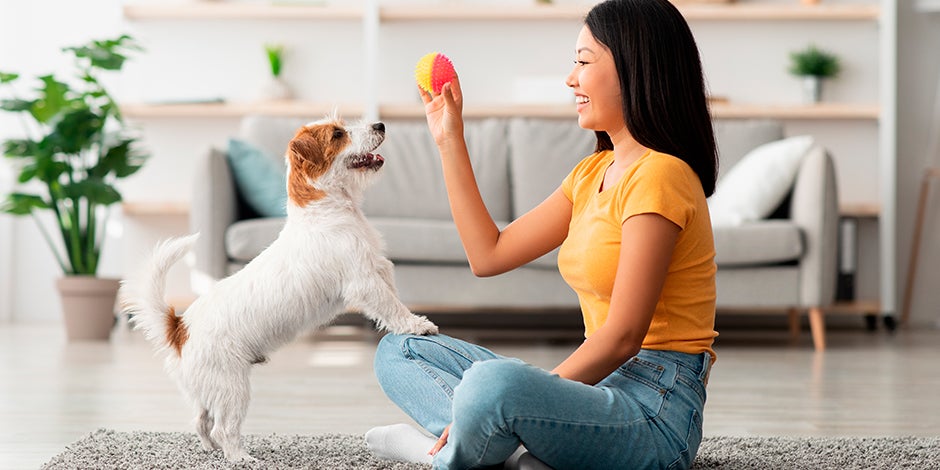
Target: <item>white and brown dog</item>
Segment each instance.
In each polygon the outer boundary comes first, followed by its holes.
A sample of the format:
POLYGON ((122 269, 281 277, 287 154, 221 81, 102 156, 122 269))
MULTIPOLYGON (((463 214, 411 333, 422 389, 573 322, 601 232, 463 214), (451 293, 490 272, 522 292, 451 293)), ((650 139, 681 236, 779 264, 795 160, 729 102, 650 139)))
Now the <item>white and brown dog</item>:
POLYGON ((221 448, 230 461, 252 459, 243 448, 240 429, 248 407, 250 393, 249 372, 252 365, 263 362, 269 353, 296 337, 299 333, 328 323, 347 308, 360 311, 382 328, 395 333, 435 334, 439 329, 425 317, 415 315, 399 301, 394 284, 392 263, 384 257, 381 236, 368 223, 360 208, 364 188, 384 163, 382 156, 372 153, 384 141, 385 129, 381 122, 347 127, 338 118, 328 118, 301 127, 289 144, 286 154, 288 173, 287 221, 277 239, 243 269, 216 284, 210 291, 196 300, 180 317, 164 300, 166 272, 190 249, 198 234, 159 243, 150 263, 140 277, 123 282, 120 301, 135 327, 167 354, 166 367, 197 410, 196 429, 205 450, 221 448))

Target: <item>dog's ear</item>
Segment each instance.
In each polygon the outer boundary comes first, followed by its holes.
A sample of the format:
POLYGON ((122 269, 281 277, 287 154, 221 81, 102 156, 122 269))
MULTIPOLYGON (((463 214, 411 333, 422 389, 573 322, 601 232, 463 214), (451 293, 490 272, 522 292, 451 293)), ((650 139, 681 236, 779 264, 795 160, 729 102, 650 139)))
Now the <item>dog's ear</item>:
POLYGON ((328 171, 333 159, 326 156, 324 144, 315 128, 304 128, 299 130, 288 146, 288 162, 290 169, 288 184, 288 197, 297 206, 302 207, 325 196, 325 192, 312 186, 308 183, 315 181, 328 171))

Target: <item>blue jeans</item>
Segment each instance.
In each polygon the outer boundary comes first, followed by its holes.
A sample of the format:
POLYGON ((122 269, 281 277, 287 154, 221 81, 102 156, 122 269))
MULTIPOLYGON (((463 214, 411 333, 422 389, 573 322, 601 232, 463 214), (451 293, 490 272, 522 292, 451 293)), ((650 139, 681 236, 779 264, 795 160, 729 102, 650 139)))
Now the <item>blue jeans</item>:
POLYGON ((710 358, 707 352, 697 355, 667 351, 643 350, 595 386, 565 379, 516 359, 502 357, 482 347, 443 335, 423 336, 390 334, 383 337, 377 348, 375 370, 380 384, 390 399, 433 435, 440 435, 448 424, 452 424, 448 442, 434 458, 434 469, 466 469, 501 464, 522 444, 534 456, 555 469, 624 469, 689 468, 702 439, 702 414, 706 398, 705 386, 710 358))

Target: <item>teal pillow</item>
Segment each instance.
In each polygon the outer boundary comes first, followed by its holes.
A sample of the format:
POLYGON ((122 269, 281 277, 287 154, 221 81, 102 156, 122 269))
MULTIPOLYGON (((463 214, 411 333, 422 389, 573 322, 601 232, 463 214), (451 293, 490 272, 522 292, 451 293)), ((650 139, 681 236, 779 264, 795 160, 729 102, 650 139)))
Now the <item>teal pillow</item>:
POLYGON ((230 139, 228 145, 227 159, 232 170, 236 185, 248 204, 259 214, 265 217, 286 217, 286 202, 287 198, 285 169, 274 159, 266 155, 260 150, 250 144, 237 139, 230 139))

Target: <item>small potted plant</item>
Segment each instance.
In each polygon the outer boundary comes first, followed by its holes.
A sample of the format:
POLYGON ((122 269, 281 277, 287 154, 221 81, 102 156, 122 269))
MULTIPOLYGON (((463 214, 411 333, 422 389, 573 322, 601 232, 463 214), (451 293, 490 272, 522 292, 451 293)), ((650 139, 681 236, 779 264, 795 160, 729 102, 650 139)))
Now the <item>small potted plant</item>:
POLYGON ((790 73, 803 78, 804 101, 808 103, 818 103, 821 99, 822 83, 824 79, 836 77, 840 70, 840 62, 838 57, 811 44, 804 49, 791 53, 790 73))
POLYGON ((271 74, 270 79, 264 89, 264 98, 270 100, 287 100, 291 98, 292 94, 286 83, 281 76, 285 47, 280 44, 266 44, 264 47, 266 53, 271 74))
POLYGON ((98 278, 97 273, 109 207, 122 199, 114 182, 138 172, 146 156, 136 148, 136 138, 130 136, 116 103, 99 79, 102 72, 120 71, 129 52, 141 50, 130 36, 123 35, 114 39, 92 41, 85 45, 64 48, 63 51, 73 56, 77 74, 74 80, 63 81, 50 74, 34 78, 35 86, 28 97, 18 96, 15 86, 19 80, 18 74, 0 72, 0 83, 11 92, 0 103, 0 110, 20 115, 25 137, 5 139, 2 143, 2 153, 12 160, 19 186, 0 196, 0 212, 21 216, 32 216, 65 276, 57 281, 61 297, 68 340, 107 339, 115 321, 114 306, 119 280, 98 278), (40 215, 48 212, 54 220, 55 229, 49 230, 40 215))

